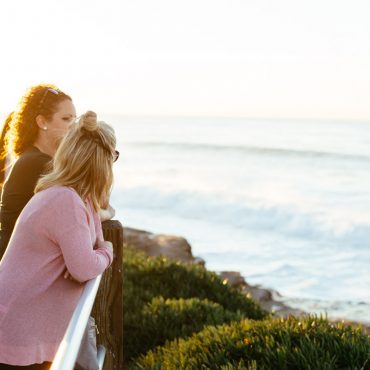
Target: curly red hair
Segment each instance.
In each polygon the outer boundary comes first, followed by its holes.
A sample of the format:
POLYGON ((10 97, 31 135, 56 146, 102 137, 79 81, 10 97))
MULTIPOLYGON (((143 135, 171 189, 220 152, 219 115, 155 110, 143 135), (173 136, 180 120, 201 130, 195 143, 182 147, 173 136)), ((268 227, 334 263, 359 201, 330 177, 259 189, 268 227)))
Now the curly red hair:
POLYGON ((72 100, 70 96, 59 90, 55 85, 49 84, 41 84, 30 87, 22 97, 16 110, 13 114, 5 140, 5 148, 8 153, 12 153, 16 158, 35 142, 38 134, 38 127, 36 123, 36 116, 41 115, 48 119, 50 119, 57 110, 59 103, 65 100, 72 100))

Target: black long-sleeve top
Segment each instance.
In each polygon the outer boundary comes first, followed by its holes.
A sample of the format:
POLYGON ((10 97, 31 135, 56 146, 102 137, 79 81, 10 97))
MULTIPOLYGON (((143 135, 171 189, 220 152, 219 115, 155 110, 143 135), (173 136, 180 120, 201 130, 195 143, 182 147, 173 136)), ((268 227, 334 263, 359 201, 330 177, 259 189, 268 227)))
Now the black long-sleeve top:
POLYGON ((0 213, 0 261, 5 251, 7 246, 17 219, 24 207, 33 195, 36 184, 41 175, 47 173, 51 167, 51 157, 46 154, 41 152, 38 148, 32 146, 28 149, 17 159, 4 185, 1 196, 0 213))

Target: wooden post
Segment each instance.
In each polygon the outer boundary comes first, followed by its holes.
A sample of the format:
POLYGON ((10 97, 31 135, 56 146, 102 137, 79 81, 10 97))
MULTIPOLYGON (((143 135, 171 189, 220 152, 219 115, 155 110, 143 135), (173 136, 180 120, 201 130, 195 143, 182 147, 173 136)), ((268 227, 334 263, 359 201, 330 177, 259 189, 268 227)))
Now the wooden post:
POLYGON ((104 365, 104 370, 123 370, 123 227, 119 221, 111 220, 103 222, 103 229, 104 239, 113 242, 114 258, 113 262, 108 270, 104 272, 102 279, 93 309, 92 314, 96 321, 98 332, 97 338, 98 344, 103 344, 107 350, 104 365))

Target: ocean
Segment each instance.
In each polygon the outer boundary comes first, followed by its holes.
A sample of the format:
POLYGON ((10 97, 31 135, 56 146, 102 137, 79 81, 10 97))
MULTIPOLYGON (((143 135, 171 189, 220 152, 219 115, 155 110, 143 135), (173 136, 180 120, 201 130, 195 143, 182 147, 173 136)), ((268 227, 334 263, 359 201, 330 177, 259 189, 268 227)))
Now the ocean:
POLYGON ((294 307, 317 313, 327 313, 329 317, 370 322, 370 122, 320 121, 303 120, 185 117, 149 117, 103 116, 105 120, 114 126, 118 139, 119 160, 115 165, 115 183, 111 201, 116 210, 116 217, 126 226, 161 233, 184 236, 192 246, 193 254, 204 259, 209 270, 239 270, 249 283, 276 290, 282 295, 281 300, 294 307))

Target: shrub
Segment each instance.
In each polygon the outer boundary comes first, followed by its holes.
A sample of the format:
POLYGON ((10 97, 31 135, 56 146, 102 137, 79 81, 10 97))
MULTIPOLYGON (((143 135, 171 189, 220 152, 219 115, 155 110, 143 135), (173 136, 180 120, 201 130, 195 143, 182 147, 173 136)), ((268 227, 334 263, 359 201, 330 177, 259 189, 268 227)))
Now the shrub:
MULTIPOLYGON (((150 302, 154 297, 159 296, 166 298, 193 298, 206 299, 218 303, 226 309, 235 312, 240 311, 245 317, 258 320, 262 319, 266 316, 266 312, 261 309, 259 305, 238 290, 230 287, 225 283, 221 279, 217 274, 207 271, 204 267, 196 265, 187 265, 170 261, 165 258, 154 257, 148 257, 143 253, 135 251, 131 248, 126 248, 125 252, 124 267, 124 288, 127 292, 124 292, 126 302, 131 305, 141 304, 140 302, 150 302)), ((126 309, 131 309, 129 305, 126 309)))
POLYGON ((222 324, 242 317, 247 318, 261 319, 267 315, 256 303, 237 290, 225 285, 217 275, 207 271, 204 267, 173 262, 163 258, 148 257, 143 253, 126 246, 124 256, 124 295, 123 299, 124 331, 124 356, 126 362, 153 347, 178 337, 187 336, 202 329, 206 324, 222 324))
POLYGON ((157 297, 143 307, 140 315, 137 315, 136 321, 132 321, 129 328, 129 341, 125 350, 130 352, 131 357, 135 357, 142 353, 175 338, 179 337, 183 338, 201 330, 205 325, 216 325, 229 322, 235 320, 239 320, 242 318, 240 314, 231 312, 224 309, 221 305, 206 300, 201 300, 197 298, 185 299, 165 299, 162 297, 157 297))
POLYGON ((187 339, 177 339, 142 356, 131 368, 136 369, 253 369, 305 369, 309 370, 350 369, 370 369, 370 338, 364 334, 360 328, 354 329, 339 324, 333 325, 321 317, 310 316, 302 320, 292 317, 285 319, 272 319, 261 321, 245 320, 217 327, 210 326, 187 339))

